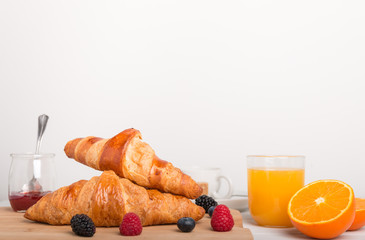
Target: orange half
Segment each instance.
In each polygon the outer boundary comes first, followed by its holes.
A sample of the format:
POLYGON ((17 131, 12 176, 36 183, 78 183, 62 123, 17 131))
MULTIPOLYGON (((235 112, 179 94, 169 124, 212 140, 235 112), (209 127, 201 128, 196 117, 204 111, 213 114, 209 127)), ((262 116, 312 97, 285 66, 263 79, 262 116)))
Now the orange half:
POLYGON ((333 238, 338 236, 347 230, 351 225, 355 216, 355 202, 353 190, 349 185, 341 181, 335 180, 320 180, 311 183, 305 186, 294 194, 289 203, 288 208, 288 214, 294 226, 305 235, 316 238, 327 239, 333 238))
POLYGON ((355 198, 355 205, 356 209, 355 218, 352 224, 348 230, 357 230, 365 226, 365 199, 359 198, 355 198))

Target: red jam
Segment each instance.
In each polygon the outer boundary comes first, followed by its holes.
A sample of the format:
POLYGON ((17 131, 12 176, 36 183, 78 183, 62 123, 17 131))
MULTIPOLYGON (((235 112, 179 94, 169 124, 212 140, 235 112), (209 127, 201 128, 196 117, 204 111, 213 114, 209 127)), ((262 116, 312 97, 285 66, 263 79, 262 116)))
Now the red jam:
POLYGON ((9 195, 9 199, 11 206, 12 207, 14 211, 24 211, 26 210, 33 205, 40 199, 50 191, 42 192, 37 192, 33 191, 35 192, 14 192, 9 195))

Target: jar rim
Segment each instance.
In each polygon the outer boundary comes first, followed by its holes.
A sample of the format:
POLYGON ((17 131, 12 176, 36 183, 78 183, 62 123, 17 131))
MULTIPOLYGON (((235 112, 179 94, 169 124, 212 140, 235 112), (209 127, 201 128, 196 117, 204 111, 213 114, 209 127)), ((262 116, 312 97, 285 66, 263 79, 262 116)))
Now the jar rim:
POLYGON ((29 158, 34 159, 36 159, 51 158, 55 157, 55 154, 53 153, 40 153, 38 154, 32 153, 28 152, 30 153, 11 153, 10 155, 11 157, 29 159, 29 158))

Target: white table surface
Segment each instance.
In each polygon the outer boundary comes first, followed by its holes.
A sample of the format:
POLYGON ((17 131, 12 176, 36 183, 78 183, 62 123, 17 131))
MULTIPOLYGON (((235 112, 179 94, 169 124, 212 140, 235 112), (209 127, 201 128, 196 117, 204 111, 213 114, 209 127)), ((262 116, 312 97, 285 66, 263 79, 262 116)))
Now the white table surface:
MULTIPOLYGON (((268 240, 268 239, 272 240, 299 239, 312 239, 302 234, 294 228, 271 228, 261 227, 255 224, 254 220, 250 217, 249 211, 242 212, 243 222, 244 227, 249 228, 253 235, 255 240, 268 240)), ((352 231, 346 232, 337 238, 335 240, 360 240, 365 239, 365 226, 361 229, 356 231, 352 231)), ((9 202, 6 200, 4 201, 0 201, 0 207, 10 206, 9 202)))
MULTIPOLYGON (((296 239, 314 239, 304 235, 294 228, 270 228, 258 226, 254 221, 250 215, 249 210, 242 212, 243 219, 243 223, 244 227, 249 228, 253 235, 255 240, 266 240, 271 239, 269 240, 296 239)), ((365 239, 365 227, 364 227, 356 231, 350 231, 346 232, 335 239, 336 240, 360 240, 365 239)))

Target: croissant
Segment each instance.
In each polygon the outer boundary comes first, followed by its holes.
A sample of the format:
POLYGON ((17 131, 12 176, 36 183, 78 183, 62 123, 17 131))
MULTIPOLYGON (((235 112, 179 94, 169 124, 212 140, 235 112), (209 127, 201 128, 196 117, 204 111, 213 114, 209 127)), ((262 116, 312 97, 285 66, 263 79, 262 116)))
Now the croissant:
POLYGON ((67 156, 74 159, 79 162, 98 170, 113 170, 118 176, 126 178, 139 185, 149 188, 154 188, 166 192, 184 196, 188 198, 194 199, 198 197, 202 194, 202 188, 189 176, 185 174, 179 169, 174 167, 171 163, 162 160, 157 157, 153 149, 146 143, 142 141, 141 133, 137 130, 132 128, 124 131, 109 139, 104 139, 97 137, 78 138, 70 141, 66 144, 64 150, 67 156))
POLYGON ((124 215, 129 212, 135 212, 140 218, 143 226, 152 225, 175 223, 182 217, 190 217, 197 221, 201 219, 205 213, 204 209, 196 205, 190 200, 184 197, 166 193, 162 193, 156 190, 148 190, 133 183, 129 180, 124 178, 120 178, 112 171, 105 171, 99 176, 93 177, 89 181, 81 180, 70 185, 59 189, 42 197, 38 202, 27 210, 24 217, 31 220, 55 225, 70 224, 71 218, 76 214, 86 214, 91 218, 96 226, 120 226, 124 215))

